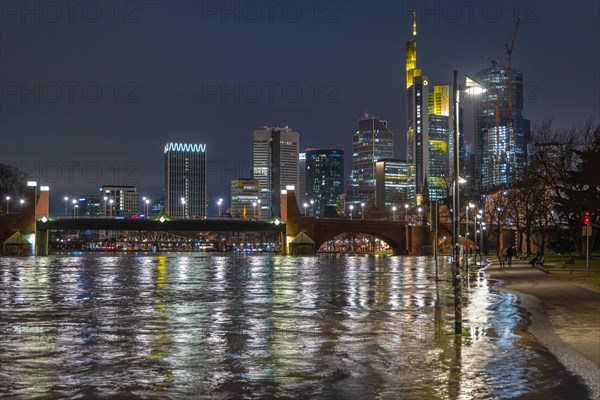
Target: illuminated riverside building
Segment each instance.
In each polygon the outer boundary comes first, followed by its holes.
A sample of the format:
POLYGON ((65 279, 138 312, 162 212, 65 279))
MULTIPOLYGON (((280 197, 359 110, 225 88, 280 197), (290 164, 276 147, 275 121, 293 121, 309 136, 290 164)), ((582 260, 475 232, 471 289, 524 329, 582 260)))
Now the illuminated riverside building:
POLYGON ((236 179, 231 181, 231 201, 230 212, 233 218, 252 218, 257 217, 258 210, 255 208, 259 206, 258 199, 259 201, 260 190, 259 181, 255 179, 236 179))
POLYGON ((167 143, 164 148, 165 182, 165 213, 172 218, 188 218, 195 219, 207 217, 206 167, 206 144, 167 143))
POLYGON ((138 214, 138 192, 136 187, 132 186, 125 186, 103 185, 100 190, 99 206, 101 215, 111 217, 130 217, 138 214))
POLYGON ((254 130, 253 145, 253 178, 259 181, 260 187, 260 217, 265 221, 281 215, 280 202, 281 191, 293 186, 295 190, 299 190, 299 134, 288 127, 264 127, 254 130))
MULTIPOLYGON (((322 216, 326 206, 336 207, 339 195, 344 193, 344 149, 306 149, 306 198, 314 216, 322 216), (315 204, 310 204, 311 200, 315 204)), ((301 202, 301 207, 305 203, 301 202)))
POLYGON ((373 116, 369 116, 358 120, 359 127, 358 131, 353 135, 352 169, 350 177, 350 184, 348 188, 347 204, 356 203, 367 203, 374 200, 375 194, 375 162, 381 159, 393 157, 393 134, 387 125, 387 121, 385 121, 373 116))
POLYGON ((509 185, 519 180, 523 171, 527 165, 527 147, 529 140, 529 120, 523 119, 523 74, 518 70, 502 68, 495 62, 488 68, 483 70, 476 75, 476 80, 487 89, 476 104, 475 121, 475 134, 474 171, 480 171, 482 183, 486 188, 501 185, 509 185))
POLYGON ((400 209, 400 206, 409 202, 415 196, 413 192, 414 187, 411 183, 410 178, 410 173, 411 165, 404 160, 386 159, 376 162, 376 206, 380 209, 389 211, 390 207, 396 206, 400 209))

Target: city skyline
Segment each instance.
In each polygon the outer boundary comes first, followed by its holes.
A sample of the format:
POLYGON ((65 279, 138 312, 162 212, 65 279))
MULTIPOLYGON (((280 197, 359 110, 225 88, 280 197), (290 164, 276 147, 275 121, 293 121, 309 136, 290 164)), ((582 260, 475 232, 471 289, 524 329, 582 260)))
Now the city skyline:
MULTIPOLYGON (((150 5, 139 2, 135 23, 114 23, 108 9, 97 25, 85 20, 50 22, 41 16, 38 22, 3 14, 0 64, 3 118, 0 122, 0 161, 15 164, 32 173, 37 181, 51 185, 52 210, 61 211, 63 196, 95 193, 101 185, 136 185, 140 194, 156 199, 163 196, 158 149, 167 141, 207 143, 212 153, 208 167, 209 215, 216 211, 216 199, 227 196, 231 179, 251 176, 251 130, 260 125, 290 125, 303 134, 300 148, 351 148, 351 136, 357 120, 368 113, 386 120, 395 135, 395 158, 406 153, 404 131, 405 40, 411 33, 412 7, 407 3, 372 2, 332 3, 337 7, 322 9, 317 23, 306 8, 303 19, 296 24, 282 18, 272 23, 266 20, 257 23, 229 21, 203 12, 200 6, 184 3, 170 8, 160 2, 150 5), (73 59, 67 49, 89 47, 94 50, 87 59, 73 59), (355 30, 355 22, 375 16, 377 29, 355 30), (272 104, 267 97, 269 81, 278 84, 272 104), (309 49, 299 44, 319 36, 320 42, 309 49), (263 91, 263 98, 253 102, 255 83, 263 91), (293 89, 299 85, 303 94, 299 101, 293 102, 293 89), (102 89, 102 101, 93 102, 93 89, 102 89), (127 35, 128 41, 116 44, 117 35, 127 35), (234 67, 239 58, 247 60, 241 68, 234 67), (201 40, 209 34, 216 34, 214 41, 201 40), (62 88, 62 96, 56 100, 56 87, 62 88), (287 85, 288 92, 285 99, 280 89, 287 85), (266 62, 280 53, 279 62, 266 62), (72 103, 69 97, 69 87, 74 88, 72 103)), ((566 127, 598 115, 598 25, 593 23, 599 7, 593 2, 523 2, 517 8, 523 19, 513 57, 513 67, 524 73, 524 109, 533 126, 553 115, 558 126, 566 127), (578 89, 578 85, 563 85, 555 78, 584 75, 590 91, 578 89), (559 23, 566 28, 559 32, 551 28, 559 23)), ((443 4, 430 2, 416 6, 419 26, 419 65, 435 84, 450 84, 452 69, 473 76, 496 60, 505 65, 504 46, 514 29, 515 4, 491 3, 500 7, 500 17, 493 18, 491 6, 473 8, 472 17, 465 3, 458 3, 462 17, 455 20, 443 4)), ((473 144, 471 123, 465 125, 465 137, 473 144)), ((472 112, 466 105, 464 122, 473 121, 472 112)))

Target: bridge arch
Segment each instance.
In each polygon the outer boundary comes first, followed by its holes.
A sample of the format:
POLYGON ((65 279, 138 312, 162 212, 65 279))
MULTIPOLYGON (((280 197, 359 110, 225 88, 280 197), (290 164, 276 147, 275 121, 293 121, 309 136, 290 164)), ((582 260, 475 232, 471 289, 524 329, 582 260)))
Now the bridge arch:
POLYGON ((377 220, 367 219, 327 218, 316 218, 301 215, 293 191, 287 191, 285 202, 286 207, 282 207, 285 211, 285 215, 282 215, 286 221, 286 236, 291 239, 303 231, 315 242, 315 250, 327 241, 332 239, 337 235, 349 233, 362 233, 371 235, 384 241, 389 245, 395 255, 404 255, 408 254, 406 237, 407 227, 404 221, 377 220))
POLYGON ((338 236, 348 234, 362 234, 369 235, 377 239, 384 241, 390 248, 394 256, 395 255, 404 255, 408 254, 406 249, 404 243, 398 243, 396 239, 384 234, 382 234, 379 232, 370 232, 363 230, 348 230, 345 232, 327 232, 327 234, 323 234, 319 235, 314 239, 315 243, 315 251, 319 250, 323 244, 331 240, 333 240, 338 236))

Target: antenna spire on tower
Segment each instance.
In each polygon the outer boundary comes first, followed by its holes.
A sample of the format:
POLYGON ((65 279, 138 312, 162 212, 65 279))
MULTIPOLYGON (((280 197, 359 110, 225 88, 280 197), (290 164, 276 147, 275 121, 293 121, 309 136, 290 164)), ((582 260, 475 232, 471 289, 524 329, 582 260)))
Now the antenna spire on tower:
POLYGON ((417 30, 417 24, 416 9, 413 9, 413 36, 414 40, 416 40, 417 30))

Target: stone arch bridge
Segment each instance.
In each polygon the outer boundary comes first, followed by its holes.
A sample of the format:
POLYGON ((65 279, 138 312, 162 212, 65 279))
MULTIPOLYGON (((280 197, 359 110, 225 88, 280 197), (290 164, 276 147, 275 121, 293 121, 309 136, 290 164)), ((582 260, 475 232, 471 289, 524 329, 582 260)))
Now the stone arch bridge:
POLYGON ((303 216, 300 213, 298 205, 293 191, 287 191, 287 198, 283 208, 283 215, 286 222, 286 232, 287 240, 283 243, 287 243, 303 230, 315 243, 315 251, 317 251, 323 243, 333 239, 335 236, 346 233, 358 233, 369 234, 386 242, 390 247, 395 255, 404 255, 409 254, 407 236, 407 232, 409 232, 409 237, 413 227, 407 227, 406 222, 402 221, 363 219, 333 218, 318 218, 303 216))

